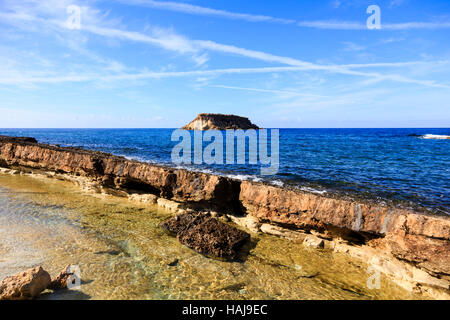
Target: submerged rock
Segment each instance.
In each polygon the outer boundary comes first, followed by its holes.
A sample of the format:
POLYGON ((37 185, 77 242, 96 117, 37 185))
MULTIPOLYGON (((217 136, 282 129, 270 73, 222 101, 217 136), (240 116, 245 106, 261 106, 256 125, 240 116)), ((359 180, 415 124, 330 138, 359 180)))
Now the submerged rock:
POLYGON ((239 250, 251 236, 247 233, 217 220, 211 217, 207 214, 182 214, 163 223, 161 227, 167 231, 176 234, 179 241, 188 247, 204 255, 232 260, 236 258, 239 250))
POLYGON ((150 194, 131 194, 128 196, 129 200, 134 201, 146 203, 155 204, 157 203, 158 198, 156 195, 150 194))
POLYGON ((48 272, 41 267, 39 266, 24 271, 16 275, 4 278, 0 284, 0 300, 25 300, 32 299, 36 297, 49 286, 51 282, 51 278, 48 272))
POLYGON ((7 141, 7 142, 11 142, 25 144, 34 144, 39 142, 34 138, 32 137, 16 137, 4 136, 0 136, 0 142, 7 141))
POLYGON ((179 261, 179 259, 175 259, 173 260, 168 263, 167 264, 167 265, 172 267, 178 265, 179 261))
POLYGON ((307 235, 304 240, 303 243, 303 245, 314 248, 318 249, 319 248, 324 248, 324 240, 317 237, 313 235, 307 235))
POLYGON ((183 204, 178 202, 173 201, 162 198, 158 198, 160 199, 157 199, 157 204, 161 207, 162 207, 172 212, 176 212, 179 210, 183 207, 183 204))
POLYGON ((253 129, 259 129, 257 125, 252 124, 250 120, 247 118, 234 115, 214 114, 204 113, 198 115, 194 120, 187 125, 181 129, 190 130, 235 130, 240 129, 244 130, 253 129))

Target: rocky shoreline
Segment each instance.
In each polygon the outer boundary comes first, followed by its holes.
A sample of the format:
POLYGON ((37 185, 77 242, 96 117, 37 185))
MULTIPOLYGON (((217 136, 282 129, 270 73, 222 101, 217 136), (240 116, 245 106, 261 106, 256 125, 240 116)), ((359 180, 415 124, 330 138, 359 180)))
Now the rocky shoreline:
POLYGON ((99 152, 41 144, 32 138, 17 138, 0 136, 0 166, 5 173, 21 173, 38 174, 74 182, 89 191, 127 197, 133 200, 155 203, 179 214, 199 211, 208 212, 213 216, 232 220, 252 233, 262 232, 280 236, 295 241, 300 241, 307 246, 340 252, 345 252, 354 257, 363 260, 388 276, 405 288, 438 298, 449 298, 450 272, 450 218, 429 215, 408 210, 388 207, 377 204, 355 202, 350 200, 330 198, 310 193, 248 181, 240 181, 214 175, 138 162, 99 152))

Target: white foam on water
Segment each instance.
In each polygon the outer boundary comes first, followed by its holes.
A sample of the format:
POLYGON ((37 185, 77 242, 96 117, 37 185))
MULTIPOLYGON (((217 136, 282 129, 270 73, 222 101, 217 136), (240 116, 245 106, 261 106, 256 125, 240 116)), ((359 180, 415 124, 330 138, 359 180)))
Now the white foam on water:
POLYGON ((319 190, 308 187, 301 187, 300 190, 307 192, 323 195, 324 194, 328 192, 324 190, 319 190))
POLYGON ((263 180, 259 177, 251 175, 246 175, 238 174, 232 175, 234 174, 227 174, 229 175, 225 175, 225 177, 242 181, 247 181, 249 180, 255 182, 259 182, 263 180))
POLYGON ((450 139, 450 136, 448 135, 440 135, 430 134, 426 134, 422 136, 419 138, 426 139, 450 139))
POLYGON ((271 184, 282 187, 283 185, 284 187, 284 183, 282 181, 278 180, 274 180, 269 182, 271 183, 271 184))

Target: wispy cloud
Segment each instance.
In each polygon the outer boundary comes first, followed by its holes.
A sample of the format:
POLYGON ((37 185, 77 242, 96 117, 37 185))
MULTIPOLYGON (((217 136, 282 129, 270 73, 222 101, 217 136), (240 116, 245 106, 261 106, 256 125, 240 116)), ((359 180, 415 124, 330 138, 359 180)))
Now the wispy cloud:
POLYGON ((345 46, 343 50, 346 51, 363 51, 367 48, 364 46, 362 46, 352 42, 345 42, 343 43, 345 46))
MULTIPOLYGON (((304 21, 298 21, 293 19, 273 17, 273 16, 262 15, 243 13, 238 13, 225 10, 221 10, 184 3, 179 2, 144 0, 116 0, 123 4, 141 6, 190 14, 194 15, 213 16, 237 20, 241 20, 251 22, 263 22, 289 24, 294 24, 300 27, 335 30, 368 30, 364 20, 360 22, 350 21, 328 20, 304 21)), ((382 23, 381 30, 398 30, 421 29, 445 29, 450 28, 450 22, 442 21, 444 22, 418 22, 396 23, 382 23)), ((400 5, 403 1, 396 0, 391 2, 391 7, 400 5)), ((332 4, 337 9, 340 5, 340 1, 336 1, 332 4)))
POLYGON ((276 90, 268 89, 254 88, 242 87, 223 85, 210 85, 210 87, 220 88, 224 89, 228 89, 246 91, 254 92, 269 93, 273 93, 282 95, 287 96, 293 96, 312 97, 324 97, 322 96, 306 93, 290 90, 276 90))
MULTIPOLYGON (((295 72, 309 70, 302 67, 268 67, 264 68, 234 68, 206 70, 184 71, 150 72, 109 74, 101 73, 90 73, 88 74, 74 73, 56 76, 51 74, 47 75, 25 75, 15 70, 10 72, 2 72, 2 77, 0 77, 0 84, 9 85, 21 85, 45 83, 86 82, 95 82, 99 81, 103 82, 126 81, 136 81, 148 79, 156 79, 182 77, 217 76, 223 75, 238 74, 274 73, 287 72, 295 72)), ((399 75, 387 75, 375 73, 366 73, 347 70, 348 74, 369 77, 370 84, 382 81, 390 81, 413 84, 429 87, 442 88, 450 89, 450 85, 437 83, 431 80, 418 80, 412 79, 399 75)))
POLYGON ((358 22, 343 21, 331 20, 319 20, 315 21, 302 21, 296 22, 296 26, 303 27, 319 29, 344 30, 367 30, 366 24, 358 22))
MULTIPOLYGON (((95 9, 85 8, 86 12, 93 12, 87 20, 83 22, 81 31, 112 39, 144 43, 182 54, 190 54, 198 64, 204 64, 208 58, 204 53, 210 51, 234 55, 270 63, 280 64, 295 67, 297 71, 318 71, 369 78, 374 82, 386 80, 432 87, 448 88, 448 84, 442 84, 429 80, 421 80, 411 79, 403 75, 384 73, 357 71, 352 69, 377 66, 377 64, 362 65, 326 65, 309 62, 294 58, 275 55, 268 53, 215 42, 210 40, 193 40, 178 34, 170 29, 154 28, 148 33, 124 30, 107 20, 95 9)), ((52 13, 48 19, 32 15, 33 10, 23 11, 25 14, 19 14, 17 9, 4 13, 0 13, 0 17, 7 21, 14 23, 18 21, 36 22, 40 25, 49 26, 55 30, 65 30, 65 20, 61 20, 58 14, 53 14, 54 9, 47 6, 40 8, 37 12, 52 13)), ((199 72, 195 71, 158 73, 158 72, 113 75, 107 74, 100 76, 103 81, 130 78, 152 78, 178 76, 217 74, 244 72, 243 69, 221 69, 199 72)), ((67 75, 44 77, 16 77, 9 80, 3 78, 2 83, 21 82, 42 82, 89 81, 93 78, 99 78, 98 75, 87 75, 71 74, 67 75)), ((261 68, 257 71, 247 69, 245 72, 279 72, 272 68, 261 68)), ((404 65, 404 63, 383 64, 394 67, 404 65)), ((294 71, 292 68, 284 71, 294 71)))
MULTIPOLYGON (((269 53, 218 43, 208 40, 193 40, 175 35, 170 35, 169 38, 164 37, 158 38, 151 37, 137 32, 124 31, 115 29, 92 27, 87 26, 84 30, 100 35, 104 36, 154 44, 170 50, 175 50, 179 52, 194 52, 198 53, 201 49, 218 52, 232 54, 244 57, 272 63, 279 63, 295 67, 299 70, 308 70, 323 71, 333 73, 374 78, 379 81, 384 80, 388 80, 434 87, 448 88, 449 86, 445 84, 440 84, 430 80, 418 80, 399 75, 369 72, 365 72, 350 70, 349 67, 337 65, 325 65, 317 64, 293 58, 275 55, 269 53)), ((363 65, 358 67, 365 67, 363 65)))
POLYGON ((78 73, 59 76, 55 76, 52 74, 36 74, 32 73, 27 75, 22 72, 11 71, 7 73, 4 69, 1 73, 0 84, 27 84, 50 83, 79 82, 102 81, 108 82, 115 81, 122 81, 126 80, 135 81, 149 79, 156 79, 182 77, 213 77, 222 75, 243 74, 281 73, 284 72, 297 72, 305 69, 304 68, 294 67, 264 67, 262 68, 234 68, 218 69, 204 70, 182 71, 145 72, 135 73, 120 73, 116 74, 94 73, 82 74, 78 73))
POLYGON ((212 16, 221 17, 230 19, 243 20, 251 22, 270 22, 287 24, 291 24, 295 23, 295 20, 272 17, 272 16, 248 14, 244 13, 237 13, 228 11, 209 8, 185 3, 164 1, 142 0, 118 0, 118 2, 125 4, 137 5, 142 6, 173 11, 197 15, 212 16))
POLYGON ((382 23, 381 28, 387 30, 399 30, 420 29, 445 29, 450 28, 450 22, 407 22, 405 23, 382 23))

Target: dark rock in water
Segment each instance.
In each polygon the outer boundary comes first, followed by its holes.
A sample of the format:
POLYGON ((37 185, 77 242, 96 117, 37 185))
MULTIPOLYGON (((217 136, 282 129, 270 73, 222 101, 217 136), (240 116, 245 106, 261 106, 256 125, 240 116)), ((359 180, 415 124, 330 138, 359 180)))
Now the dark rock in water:
POLYGON ((179 241, 188 247, 204 255, 231 260, 235 259, 239 250, 250 238, 249 234, 219 221, 206 214, 184 214, 173 218, 163 223, 161 227, 169 232, 176 233, 179 241))
POLYGON ((107 250, 105 251, 100 251, 94 252, 94 254, 98 254, 98 255, 102 254, 117 255, 118 255, 122 252, 118 250, 107 250))
POLYGON ((49 273, 39 266, 27 270, 15 275, 4 278, 0 284, 0 300, 28 300, 36 297, 49 286, 51 279, 49 273))
POLYGON ((257 125, 252 124, 250 120, 247 118, 234 115, 214 114, 204 113, 198 115, 194 120, 187 125, 181 129, 190 130, 235 130, 240 129, 244 130, 253 129, 259 129, 257 125))
POLYGON ((178 265, 179 261, 178 259, 174 259, 174 260, 168 263, 167 265, 172 267, 178 265))
POLYGON ((236 256, 239 249, 249 238, 248 234, 235 228, 229 226, 212 218, 208 218, 197 224, 191 224, 190 228, 184 230, 177 235, 180 242, 200 253, 221 258, 234 259, 236 256))
POLYGON ((0 136, 0 140, 1 142, 20 143, 38 143, 38 142, 35 138, 31 137, 16 137, 4 136, 0 136))
POLYGON ((178 215, 171 219, 161 224, 161 227, 166 231, 172 234, 177 235, 183 230, 187 228, 194 219, 198 216, 194 214, 181 214, 183 215, 178 215))

